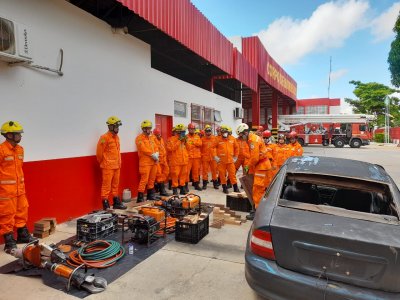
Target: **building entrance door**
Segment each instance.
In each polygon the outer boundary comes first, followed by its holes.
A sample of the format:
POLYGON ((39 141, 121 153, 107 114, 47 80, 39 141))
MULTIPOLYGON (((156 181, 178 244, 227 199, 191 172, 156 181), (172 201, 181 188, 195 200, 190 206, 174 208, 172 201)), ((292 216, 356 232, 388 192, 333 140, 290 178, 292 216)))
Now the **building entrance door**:
POLYGON ((164 140, 166 143, 167 137, 168 139, 171 135, 172 131, 172 116, 156 114, 155 117, 155 128, 159 129, 164 140))

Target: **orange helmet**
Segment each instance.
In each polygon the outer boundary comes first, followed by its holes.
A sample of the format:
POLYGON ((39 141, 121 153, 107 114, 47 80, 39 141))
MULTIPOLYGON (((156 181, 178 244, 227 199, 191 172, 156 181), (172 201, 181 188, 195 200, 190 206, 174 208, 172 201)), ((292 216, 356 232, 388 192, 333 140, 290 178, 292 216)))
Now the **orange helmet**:
POLYGON ((297 132, 293 131, 291 132, 290 132, 288 136, 290 140, 292 138, 297 138, 297 132))
POLYGON ((204 130, 200 130, 200 134, 204 136, 205 135, 205 131, 204 130))
POLYGON ((161 134, 160 130, 156 128, 153 130, 153 134, 156 135, 157 135, 161 134))
POLYGON ((264 131, 264 127, 260 125, 259 127, 258 125, 257 131, 263 132, 264 131))
POLYGON ((189 123, 188 125, 188 129, 195 129, 196 127, 197 126, 193 123, 189 123))
POLYGON ((271 132, 268 130, 264 130, 262 134, 263 138, 270 138, 271 136, 271 132))
POLYGON ((311 129, 312 131, 316 131, 316 126, 312 126, 311 129))

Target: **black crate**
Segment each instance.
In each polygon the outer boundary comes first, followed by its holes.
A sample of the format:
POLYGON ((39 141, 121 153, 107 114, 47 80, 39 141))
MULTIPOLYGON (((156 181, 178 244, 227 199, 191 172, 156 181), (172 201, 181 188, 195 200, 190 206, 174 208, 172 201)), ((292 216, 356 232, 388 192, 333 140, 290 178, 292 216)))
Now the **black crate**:
POLYGON ((207 217, 201 221, 196 224, 192 224, 179 221, 176 222, 175 236, 175 240, 181 242, 196 244, 204 237, 209 233, 209 217, 207 214, 207 217))
POLYGON ((118 214, 112 214, 112 217, 103 220, 99 222, 95 223, 88 222, 86 218, 81 218, 77 220, 77 239, 84 242, 90 242, 98 239, 102 239, 112 234, 118 230, 118 214))
POLYGON ((228 195, 226 197, 226 207, 228 207, 232 210, 234 211, 249 212, 252 210, 252 206, 248 198, 243 198, 235 197, 228 195))

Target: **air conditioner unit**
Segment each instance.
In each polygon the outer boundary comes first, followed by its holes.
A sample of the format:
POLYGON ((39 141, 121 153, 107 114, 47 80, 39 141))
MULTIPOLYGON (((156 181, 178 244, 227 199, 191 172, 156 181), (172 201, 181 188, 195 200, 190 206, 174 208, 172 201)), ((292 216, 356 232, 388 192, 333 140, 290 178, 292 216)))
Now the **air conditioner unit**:
POLYGON ((31 61, 32 59, 30 45, 30 37, 29 32, 26 26, 24 25, 2 17, 0 17, 0 60, 8 62, 16 62, 31 61))
POLYGON ((238 119, 242 119, 244 114, 243 109, 243 108, 238 107, 234 109, 234 118, 238 119))

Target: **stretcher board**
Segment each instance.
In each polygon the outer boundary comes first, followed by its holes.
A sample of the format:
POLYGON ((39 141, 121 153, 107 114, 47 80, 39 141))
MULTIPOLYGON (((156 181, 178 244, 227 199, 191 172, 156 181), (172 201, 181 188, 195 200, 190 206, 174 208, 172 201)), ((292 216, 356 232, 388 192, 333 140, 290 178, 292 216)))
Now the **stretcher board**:
POLYGON ((254 203, 252 197, 253 184, 254 180, 254 175, 252 174, 248 174, 240 178, 239 179, 246 194, 252 206, 254 206, 254 203))

